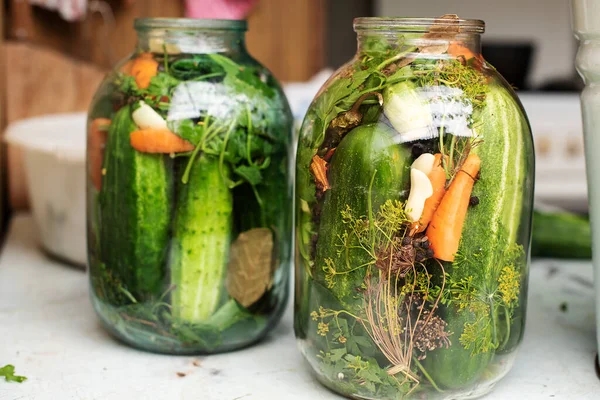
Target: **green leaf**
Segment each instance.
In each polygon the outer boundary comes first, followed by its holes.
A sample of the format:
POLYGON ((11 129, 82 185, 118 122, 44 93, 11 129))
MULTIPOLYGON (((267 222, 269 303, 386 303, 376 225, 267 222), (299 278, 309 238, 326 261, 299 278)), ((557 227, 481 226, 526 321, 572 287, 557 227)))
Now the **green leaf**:
POLYGON ((226 87, 231 91, 231 96, 235 96, 240 106, 246 105, 246 109, 242 108, 238 111, 236 118, 239 126, 248 127, 252 127, 251 131, 259 131, 266 132, 273 128, 273 122, 281 120, 281 116, 287 111, 281 107, 282 102, 276 92, 267 83, 269 77, 264 71, 262 72, 251 66, 241 66, 230 59, 218 54, 211 54, 210 57, 224 69, 226 76, 223 82, 226 87))
POLYGON ((387 81, 395 83, 404 80, 414 78, 414 74, 412 69, 410 66, 406 66, 401 68, 396 71, 391 75, 387 77, 387 81))
POLYGON ((330 359, 332 362, 336 362, 342 359, 347 353, 346 348, 340 348, 336 349, 333 349, 330 351, 331 355, 330 359))
POLYGON ((145 96, 148 97, 156 97, 155 101, 160 101, 160 97, 165 96, 170 97, 174 89, 180 82, 179 80, 164 72, 159 72, 157 75, 151 78, 149 87, 146 89, 145 96))
POLYGON ((177 135, 195 145, 196 145, 200 142, 204 129, 205 128, 201 125, 194 124, 194 122, 188 119, 180 121, 175 132, 177 135))
POLYGON ((262 175, 260 169, 256 166, 241 165, 235 168, 234 172, 250 184, 254 186, 259 185, 262 181, 262 175))
POLYGON ((366 37, 361 46, 361 54, 371 56, 377 56, 389 53, 391 49, 391 46, 386 36, 381 35, 375 35, 366 37))
POLYGON ((169 71, 173 77, 184 81, 191 80, 202 80, 222 76, 226 73, 224 69, 220 64, 216 63, 207 55, 194 55, 193 57, 181 59, 174 62, 170 66, 169 71))
POLYGON ((364 347, 372 347, 373 343, 370 339, 363 336, 352 336, 352 340, 358 345, 364 347))
POLYGON ((7 382, 16 382, 21 383, 28 379, 26 378, 28 377, 15 375, 15 367, 12 365, 8 364, 1 368, 0 369, 0 377, 4 377, 7 382))

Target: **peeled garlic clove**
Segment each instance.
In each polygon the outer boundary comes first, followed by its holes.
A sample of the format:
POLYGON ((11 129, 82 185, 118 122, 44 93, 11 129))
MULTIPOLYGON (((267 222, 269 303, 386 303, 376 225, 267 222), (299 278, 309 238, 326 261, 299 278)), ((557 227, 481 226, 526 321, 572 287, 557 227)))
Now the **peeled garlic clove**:
POLYGON ((435 155, 428 153, 424 153, 417 158, 410 167, 422 171, 425 175, 429 175, 429 174, 433 168, 435 159, 435 155))
POLYGON ((419 220, 423 212, 425 203, 426 200, 433 195, 433 188, 429 179, 425 173, 415 168, 411 168, 411 187, 408 199, 405 208, 406 215, 410 221, 415 222, 419 220))
POLYGON ((167 129, 167 122, 151 107, 141 100, 139 103, 140 106, 132 113, 132 118, 136 125, 141 129, 167 129))

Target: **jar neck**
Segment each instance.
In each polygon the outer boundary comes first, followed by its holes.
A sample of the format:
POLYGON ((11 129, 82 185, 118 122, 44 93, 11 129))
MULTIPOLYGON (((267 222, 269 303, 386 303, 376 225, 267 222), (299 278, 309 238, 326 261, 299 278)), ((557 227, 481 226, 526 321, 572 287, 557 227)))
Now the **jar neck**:
POLYGON ((135 26, 138 36, 137 51, 148 51, 158 53, 166 51, 170 53, 189 53, 193 54, 214 53, 246 53, 245 41, 246 21, 223 20, 165 19, 158 19, 146 19, 136 20, 135 26))
POLYGON ((246 51, 245 42, 245 36, 243 32, 217 31, 172 31, 166 30, 155 29, 142 32, 138 32, 137 50, 142 51, 161 52, 166 51, 170 53, 176 52, 196 54, 211 53, 241 53, 246 51))
POLYGON ((482 20, 462 19, 454 14, 447 14, 436 18, 384 18, 378 17, 356 18, 354 22, 354 29, 357 33, 358 39, 358 53, 382 52, 399 53, 405 52, 416 58, 423 57, 432 58, 436 55, 447 54, 450 45, 459 45, 467 49, 477 57, 481 52, 481 45, 480 36, 485 30, 485 24, 482 20))
POLYGON ((359 55, 371 52, 375 50, 380 46, 395 49, 399 52, 405 51, 416 53, 413 55, 418 56, 418 51, 428 48, 432 51, 423 51, 419 54, 424 57, 447 52, 448 46, 457 44, 466 48, 476 56, 481 55, 481 35, 474 33, 447 33, 425 32, 419 33, 395 30, 391 31, 376 31, 364 30, 357 33, 357 51, 359 55))

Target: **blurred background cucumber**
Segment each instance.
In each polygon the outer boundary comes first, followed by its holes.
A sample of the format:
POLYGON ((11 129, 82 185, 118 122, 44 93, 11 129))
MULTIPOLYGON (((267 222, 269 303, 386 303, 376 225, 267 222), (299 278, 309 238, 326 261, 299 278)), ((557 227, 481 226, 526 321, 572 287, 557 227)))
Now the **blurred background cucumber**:
POLYGON ((532 245, 532 257, 543 258, 548 258, 591 259, 591 236, 590 225, 588 217, 564 211, 542 211, 538 209, 534 211, 533 222, 532 245))

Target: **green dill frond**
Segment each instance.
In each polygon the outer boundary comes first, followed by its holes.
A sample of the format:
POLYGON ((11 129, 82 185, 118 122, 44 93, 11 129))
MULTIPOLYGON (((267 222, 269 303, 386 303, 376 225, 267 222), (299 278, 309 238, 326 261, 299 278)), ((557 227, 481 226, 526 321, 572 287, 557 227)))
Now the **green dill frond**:
POLYGON ((463 64, 458 60, 441 60, 434 64, 423 64, 420 69, 414 71, 418 83, 420 87, 433 86, 444 86, 458 88, 462 90, 466 99, 470 101, 474 108, 482 108, 485 104, 485 99, 488 88, 486 77, 478 70, 463 64))

